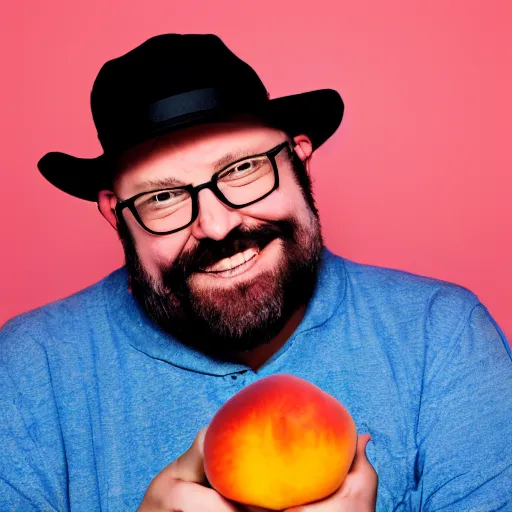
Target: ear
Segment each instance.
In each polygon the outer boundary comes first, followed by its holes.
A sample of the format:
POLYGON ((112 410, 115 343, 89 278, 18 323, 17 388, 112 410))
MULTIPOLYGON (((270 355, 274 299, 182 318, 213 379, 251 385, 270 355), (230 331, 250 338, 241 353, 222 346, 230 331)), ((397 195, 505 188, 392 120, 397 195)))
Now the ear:
POLYGON ((294 149, 297 154, 306 167, 307 171, 309 171, 308 164, 313 151, 312 147, 312 143, 309 137, 305 134, 301 134, 294 137, 293 139, 295 143, 294 149))
POLYGON ((97 204, 100 212, 113 228, 117 231, 117 218, 115 212, 115 207, 117 203, 117 199, 113 192, 108 190, 101 190, 98 194, 98 199, 97 204))

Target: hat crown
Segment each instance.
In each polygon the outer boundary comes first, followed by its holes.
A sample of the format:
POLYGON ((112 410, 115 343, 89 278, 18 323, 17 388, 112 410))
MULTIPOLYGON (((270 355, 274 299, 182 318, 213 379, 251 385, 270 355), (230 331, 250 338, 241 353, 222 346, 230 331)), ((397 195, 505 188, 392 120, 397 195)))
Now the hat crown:
POLYGON ((140 133, 148 123, 147 118, 148 109, 159 100, 197 90, 211 90, 220 91, 225 98, 229 97, 230 103, 249 106, 253 110, 255 105, 268 100, 268 94, 261 80, 253 69, 229 50, 219 37, 211 34, 163 34, 149 39, 127 53, 104 64, 95 80, 91 94, 91 108, 99 139, 104 149, 113 149, 128 143, 133 139, 140 137, 140 133))

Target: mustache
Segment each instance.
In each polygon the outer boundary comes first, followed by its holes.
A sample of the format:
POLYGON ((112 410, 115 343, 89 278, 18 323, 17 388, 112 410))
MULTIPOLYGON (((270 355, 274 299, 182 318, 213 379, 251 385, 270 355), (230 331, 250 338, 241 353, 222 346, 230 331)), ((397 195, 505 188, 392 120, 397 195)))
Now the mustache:
POLYGON ((221 240, 201 239, 196 247, 192 250, 179 256, 170 267, 162 275, 165 285, 175 284, 188 278, 192 273, 200 271, 224 259, 250 248, 262 249, 275 239, 294 240, 295 224, 294 220, 279 220, 277 221, 268 221, 264 224, 250 228, 238 226, 228 233, 226 237, 221 240))

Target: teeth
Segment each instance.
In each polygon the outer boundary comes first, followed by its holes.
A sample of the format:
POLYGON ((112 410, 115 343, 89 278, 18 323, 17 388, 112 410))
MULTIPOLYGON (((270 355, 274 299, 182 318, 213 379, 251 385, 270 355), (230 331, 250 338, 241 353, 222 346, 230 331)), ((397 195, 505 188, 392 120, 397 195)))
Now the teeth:
POLYGON ((241 254, 243 253, 238 253, 229 258, 231 267, 232 268, 236 267, 244 263, 245 261, 244 256, 241 254))
POLYGON ((256 248, 250 248, 245 251, 242 254, 243 257, 245 262, 252 258, 253 256, 258 254, 259 252, 260 251, 256 248))
POLYGON ((238 253, 229 258, 225 258, 221 260, 215 264, 205 269, 206 272, 217 272, 229 270, 238 266, 239 266, 250 259, 255 255, 259 253, 259 250, 256 248, 250 248, 246 250, 238 253))

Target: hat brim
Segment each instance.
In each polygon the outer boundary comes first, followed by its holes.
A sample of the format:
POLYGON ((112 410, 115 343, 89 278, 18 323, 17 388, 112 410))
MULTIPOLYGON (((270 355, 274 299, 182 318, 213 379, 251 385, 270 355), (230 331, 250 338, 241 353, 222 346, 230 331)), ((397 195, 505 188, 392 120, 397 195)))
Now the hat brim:
MULTIPOLYGON (((264 115, 273 124, 293 136, 304 133, 311 139, 314 151, 320 146, 337 130, 343 117, 344 105, 341 97, 337 91, 330 89, 323 89, 269 100, 264 115)), ((111 188, 112 155, 105 153, 95 158, 80 158, 58 152, 51 152, 42 157, 37 164, 42 175, 52 184, 61 190, 75 197, 90 201, 96 201, 99 190, 111 188)), ((203 123, 219 121, 227 115, 225 111, 212 110, 199 112, 178 121, 172 121, 150 133, 147 139, 176 130, 203 123)))

